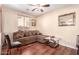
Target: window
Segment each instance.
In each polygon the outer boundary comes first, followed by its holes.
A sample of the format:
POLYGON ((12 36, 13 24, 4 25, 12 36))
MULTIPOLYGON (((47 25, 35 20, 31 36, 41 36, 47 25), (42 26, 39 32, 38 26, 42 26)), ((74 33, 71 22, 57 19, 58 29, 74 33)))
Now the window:
POLYGON ((23 27, 24 25, 24 17, 20 16, 18 18, 18 27, 23 27))
POLYGON ((24 22, 25 27, 30 27, 30 18, 29 17, 25 17, 25 22, 24 20, 25 24, 24 22))
POLYGON ((22 27, 20 28, 25 27, 30 27, 30 18, 25 16, 18 16, 18 27, 22 27))

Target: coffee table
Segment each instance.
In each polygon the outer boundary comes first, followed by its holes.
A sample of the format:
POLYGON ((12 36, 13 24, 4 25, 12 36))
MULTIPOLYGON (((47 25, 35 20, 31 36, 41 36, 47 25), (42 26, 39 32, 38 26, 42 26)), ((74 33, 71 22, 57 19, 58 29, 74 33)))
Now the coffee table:
POLYGON ((59 39, 58 38, 46 37, 44 38, 47 40, 48 40, 50 41, 46 44, 49 45, 50 47, 54 47, 54 48, 59 46, 59 39))

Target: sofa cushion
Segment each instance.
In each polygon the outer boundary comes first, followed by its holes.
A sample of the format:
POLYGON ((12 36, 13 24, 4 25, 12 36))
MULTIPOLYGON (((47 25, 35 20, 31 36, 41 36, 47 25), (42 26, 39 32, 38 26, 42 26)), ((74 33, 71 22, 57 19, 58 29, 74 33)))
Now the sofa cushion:
POLYGON ((37 29, 35 32, 35 35, 41 35, 41 34, 37 29))
POLYGON ((41 34, 38 30, 34 30, 32 31, 24 31, 25 35, 24 34, 25 37, 33 35, 41 35, 41 34))
POLYGON ((29 36, 27 37, 20 38, 15 40, 18 41, 20 41, 22 44, 23 45, 29 44, 37 41, 36 38, 36 36, 29 36))
POLYGON ((27 32, 29 33, 29 36, 33 35, 32 32, 32 31, 27 32))
POLYGON ((32 31, 32 35, 35 35, 36 32, 34 31, 32 31))
POLYGON ((16 37, 18 38, 22 38, 24 36, 21 34, 17 34, 16 37))
POLYGON ((24 37, 24 32, 22 31, 17 31, 19 32, 14 32, 13 34, 13 38, 16 39, 24 37))
POLYGON ((24 31, 24 37, 30 36, 29 35, 28 31, 24 31))

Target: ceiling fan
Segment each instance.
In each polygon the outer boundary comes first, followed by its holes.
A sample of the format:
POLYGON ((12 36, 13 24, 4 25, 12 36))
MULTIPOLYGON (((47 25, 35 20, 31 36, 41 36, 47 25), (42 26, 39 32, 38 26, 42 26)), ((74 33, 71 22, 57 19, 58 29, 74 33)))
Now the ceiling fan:
POLYGON ((44 7, 49 7, 51 5, 49 4, 30 4, 28 5, 33 6, 44 7))
POLYGON ((50 4, 29 4, 30 6, 34 6, 35 8, 31 10, 34 11, 39 11, 44 12, 43 8, 46 7, 50 7, 50 4))

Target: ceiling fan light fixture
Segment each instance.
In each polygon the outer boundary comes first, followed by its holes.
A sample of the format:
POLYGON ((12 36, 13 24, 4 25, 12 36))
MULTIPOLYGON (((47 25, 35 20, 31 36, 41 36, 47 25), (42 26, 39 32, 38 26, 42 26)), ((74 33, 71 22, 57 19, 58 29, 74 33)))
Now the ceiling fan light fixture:
POLYGON ((44 10, 42 9, 39 10, 42 12, 44 12, 44 10))
POLYGON ((29 4, 34 7, 32 10, 33 11, 37 11, 44 12, 44 8, 43 10, 44 7, 49 7, 51 5, 49 4, 29 4))
POLYGON ((42 9, 34 8, 36 9, 32 9, 32 11, 39 11, 44 12, 44 10, 42 9))

